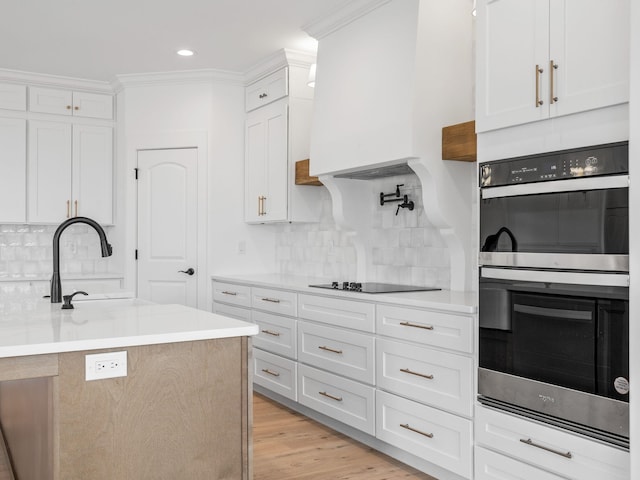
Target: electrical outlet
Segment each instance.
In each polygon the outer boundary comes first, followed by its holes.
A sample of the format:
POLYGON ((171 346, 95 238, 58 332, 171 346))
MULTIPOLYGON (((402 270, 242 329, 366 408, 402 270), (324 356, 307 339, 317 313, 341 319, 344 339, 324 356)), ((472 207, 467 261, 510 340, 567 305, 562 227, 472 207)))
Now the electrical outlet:
POLYGON ((97 354, 85 355, 85 379, 86 381, 127 376, 127 351, 112 352, 97 354))
POLYGON ((237 253, 242 255, 246 254, 246 241, 242 240, 238 242, 238 244, 237 253))

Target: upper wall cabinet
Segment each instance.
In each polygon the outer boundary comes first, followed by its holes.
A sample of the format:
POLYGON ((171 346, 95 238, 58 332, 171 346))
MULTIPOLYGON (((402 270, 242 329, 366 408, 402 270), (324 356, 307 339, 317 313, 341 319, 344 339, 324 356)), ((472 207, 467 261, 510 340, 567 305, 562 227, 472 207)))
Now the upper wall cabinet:
POLYGON ((35 87, 29 87, 29 108, 30 112, 48 113, 62 115, 70 115, 81 117, 104 119, 113 119, 113 97, 110 95, 35 87))
POLYGON ((309 141, 314 90, 307 85, 309 62, 289 57, 293 54, 285 50, 285 59, 290 63, 246 86, 247 113, 245 135, 245 222, 251 223, 294 222, 315 222, 320 219, 321 189, 302 185, 295 185, 295 161, 309 158, 309 141))
POLYGON ((283 68, 247 86, 245 92, 245 99, 246 111, 248 112, 284 97, 288 95, 288 68, 283 68))
POLYGON ((476 130, 481 132, 629 102, 629 0, 477 0, 477 87, 476 130))
POLYGON ((0 109, 4 109, 22 111, 26 111, 27 107, 26 96, 27 87, 25 85, 21 85, 4 83, 0 83, 0 109))
POLYGON ((0 118, 0 156, 2 164, 0 179, 0 221, 8 223, 25 223, 26 217, 26 120, 22 119, 0 118))
POLYGON ((70 217, 81 216, 89 217, 102 224, 113 224, 112 205, 113 136, 111 127, 80 125, 72 125, 68 123, 43 121, 30 121, 28 131, 29 136, 28 147, 28 222, 33 223, 59 223, 70 217))

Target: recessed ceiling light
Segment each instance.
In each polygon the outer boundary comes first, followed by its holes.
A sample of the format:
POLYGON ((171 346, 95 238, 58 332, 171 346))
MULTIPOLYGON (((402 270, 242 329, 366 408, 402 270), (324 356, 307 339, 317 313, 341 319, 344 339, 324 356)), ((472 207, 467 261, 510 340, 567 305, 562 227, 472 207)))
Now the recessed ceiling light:
POLYGON ((180 49, 182 50, 178 50, 176 53, 181 56, 192 56, 196 53, 194 51, 187 49, 180 49))

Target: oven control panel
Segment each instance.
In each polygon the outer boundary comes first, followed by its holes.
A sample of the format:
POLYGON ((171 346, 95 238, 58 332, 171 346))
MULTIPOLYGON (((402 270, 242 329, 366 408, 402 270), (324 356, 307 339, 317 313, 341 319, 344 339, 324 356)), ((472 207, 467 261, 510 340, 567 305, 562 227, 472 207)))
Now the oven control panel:
POLYGON ((485 163, 480 168, 480 187, 486 187, 567 179, 603 175, 628 173, 628 142, 603 145, 585 148, 568 150, 485 163))

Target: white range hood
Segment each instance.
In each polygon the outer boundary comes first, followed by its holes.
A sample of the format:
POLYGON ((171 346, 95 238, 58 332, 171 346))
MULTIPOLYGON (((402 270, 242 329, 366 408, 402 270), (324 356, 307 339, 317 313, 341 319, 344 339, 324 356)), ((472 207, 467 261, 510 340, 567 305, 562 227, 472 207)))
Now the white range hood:
POLYGON ((310 35, 318 39, 317 65, 310 152, 310 174, 319 177, 331 194, 334 218, 340 227, 354 232, 359 278, 367 278, 366 270, 371 253, 371 205, 363 200, 371 188, 356 180, 369 180, 410 173, 417 175, 422 185, 423 203, 429 222, 438 229, 448 248, 451 268, 451 290, 468 290, 474 287, 471 283, 475 246, 471 212, 474 201, 475 163, 443 162, 441 150, 441 127, 472 120, 474 99, 473 22, 470 0, 354 0, 333 15, 304 28, 310 35))

